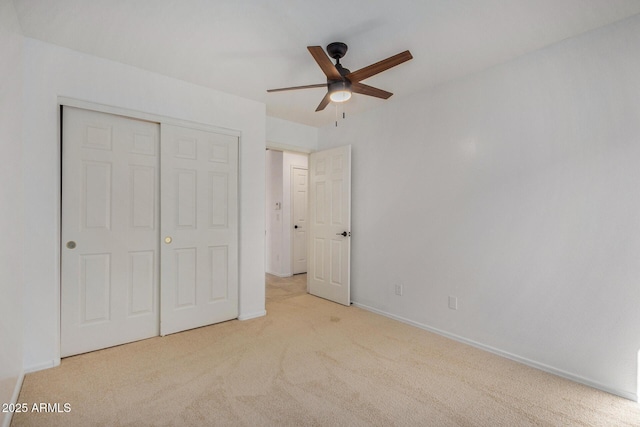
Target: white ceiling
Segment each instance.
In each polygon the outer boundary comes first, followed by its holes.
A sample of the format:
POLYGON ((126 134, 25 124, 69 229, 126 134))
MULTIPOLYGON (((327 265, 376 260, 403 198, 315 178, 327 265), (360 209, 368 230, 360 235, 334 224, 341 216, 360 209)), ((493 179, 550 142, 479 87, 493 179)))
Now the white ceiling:
POLYGON ((321 126, 334 121, 336 110, 331 106, 319 113, 313 112, 326 91, 322 88, 266 94, 266 89, 326 82, 325 77, 305 47, 341 41, 350 45, 342 64, 353 71, 407 49, 413 53, 413 60, 364 81, 368 84, 393 92, 394 96, 387 101, 356 94, 345 106, 346 114, 355 114, 441 83, 467 75, 584 32, 640 13, 640 1, 632 0, 268 0, 13 0, 24 35, 265 103, 268 115, 314 126, 321 126))

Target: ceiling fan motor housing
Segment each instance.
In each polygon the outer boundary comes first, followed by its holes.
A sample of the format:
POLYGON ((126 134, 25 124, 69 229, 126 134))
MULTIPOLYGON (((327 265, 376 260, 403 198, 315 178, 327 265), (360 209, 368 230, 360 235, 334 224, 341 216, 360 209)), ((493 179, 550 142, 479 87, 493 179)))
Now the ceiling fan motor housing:
POLYGON ((336 60, 338 60, 344 56, 348 50, 348 46, 344 43, 340 42, 334 42, 327 45, 326 49, 330 57, 336 60))
POLYGON ((340 91, 344 91, 346 90, 351 91, 351 86, 352 86, 351 82, 347 79, 343 79, 345 80, 332 80, 327 83, 329 93, 330 92, 340 91))

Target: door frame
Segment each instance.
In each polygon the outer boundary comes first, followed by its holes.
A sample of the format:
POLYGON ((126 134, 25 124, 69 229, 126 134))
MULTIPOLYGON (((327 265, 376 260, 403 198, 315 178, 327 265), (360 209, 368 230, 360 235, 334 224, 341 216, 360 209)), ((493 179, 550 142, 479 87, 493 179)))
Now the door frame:
MULTIPOLYGON (((266 140, 265 150, 270 150, 290 153, 304 155, 308 158, 310 154, 319 150, 314 150, 303 147, 294 146, 266 140)), ((264 216, 265 248, 265 260, 264 275, 273 273, 268 273, 268 268, 266 262, 267 253, 270 249, 267 245, 267 241, 266 236, 268 224, 268 217, 267 210, 271 206, 265 206, 264 216)), ((293 234, 292 232, 289 244, 291 255, 291 275, 272 274, 278 277, 293 277, 293 234)), ((293 216, 293 203, 290 201, 290 210, 289 214, 291 219, 293 216)), ((305 168, 305 166, 299 164, 293 165, 292 163, 291 167, 305 168)), ((291 179, 290 189, 292 185, 292 180, 291 179)), ((308 161, 306 167, 308 171, 308 161)), ((291 178, 292 169, 289 176, 291 178)), ((265 198, 265 205, 266 203, 266 196, 265 198)))
MULTIPOLYGON (((31 371, 60 365, 61 358, 61 315, 62 257, 62 176, 63 168, 62 159, 63 141, 62 116, 63 106, 71 107, 131 118, 156 123, 160 125, 167 124, 233 136, 238 138, 238 198, 237 203, 238 221, 238 269, 239 287, 242 269, 241 250, 241 226, 240 219, 242 215, 241 197, 242 193, 240 172, 242 163, 241 153, 242 141, 242 132, 237 130, 185 120, 113 106, 62 96, 58 96, 57 100, 58 116, 58 155, 59 167, 57 203, 58 207, 57 230, 56 261, 58 281, 55 292, 56 319, 57 323, 56 328, 57 334, 55 338, 57 359, 54 360, 53 366, 49 365, 34 367, 31 371)), ((238 293, 238 307, 239 315, 238 319, 242 320, 240 308, 242 304, 242 294, 238 293)), ((160 132, 160 144, 163 136, 160 132)))

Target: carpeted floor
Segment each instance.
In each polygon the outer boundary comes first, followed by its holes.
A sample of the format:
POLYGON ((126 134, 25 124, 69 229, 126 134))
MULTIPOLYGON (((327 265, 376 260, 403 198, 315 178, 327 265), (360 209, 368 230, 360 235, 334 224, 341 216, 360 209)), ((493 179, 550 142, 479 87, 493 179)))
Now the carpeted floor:
POLYGON ((268 274, 266 276, 266 294, 265 294, 267 309, 270 303, 277 302, 293 297, 307 294, 307 274, 298 274, 291 277, 287 277, 283 278, 268 274))
POLYGON ((11 426, 343 426, 373 425, 394 426, 640 426, 640 406, 636 403, 601 392, 360 309, 338 305, 306 294, 303 275, 287 280, 270 276, 267 287, 267 317, 245 321, 232 321, 164 337, 160 337, 64 359, 60 367, 26 375, 19 401, 31 405, 37 402, 70 404, 70 413, 34 413, 16 413, 11 426))

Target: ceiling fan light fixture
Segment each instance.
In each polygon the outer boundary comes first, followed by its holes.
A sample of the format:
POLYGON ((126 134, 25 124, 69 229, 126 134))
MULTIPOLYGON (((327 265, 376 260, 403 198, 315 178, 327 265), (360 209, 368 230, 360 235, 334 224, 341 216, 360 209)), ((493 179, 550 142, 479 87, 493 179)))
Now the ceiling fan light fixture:
POLYGON ((340 81, 329 84, 329 97, 332 102, 339 103, 345 102, 349 100, 352 96, 351 83, 344 81, 340 81))
POLYGON ((330 98, 332 102, 340 103, 348 101, 351 97, 352 95, 351 91, 345 90, 340 90, 331 93, 330 98))

